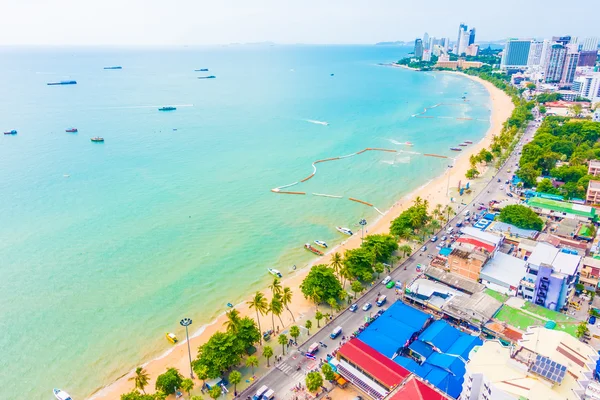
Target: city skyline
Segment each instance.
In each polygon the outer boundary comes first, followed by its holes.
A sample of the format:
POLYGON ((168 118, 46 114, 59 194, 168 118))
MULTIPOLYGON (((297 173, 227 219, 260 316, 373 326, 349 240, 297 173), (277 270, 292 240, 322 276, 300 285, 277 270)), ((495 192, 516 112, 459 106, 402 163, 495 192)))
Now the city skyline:
POLYGON ((113 0, 105 0, 92 5, 71 0, 54 0, 50 2, 28 1, 3 5, 4 22, 0 27, 0 45, 200 45, 261 42, 268 41, 284 44, 371 44, 384 41, 413 41, 427 30, 431 36, 454 38, 457 24, 464 21, 471 27, 480 27, 477 33, 479 41, 495 41, 513 37, 548 37, 558 33, 581 37, 596 36, 594 19, 600 9, 600 4, 589 3, 586 7, 587 12, 578 14, 578 18, 563 20, 553 5, 554 0, 544 2, 544 6, 513 0, 507 0, 503 5, 488 13, 482 13, 476 2, 471 0, 465 1, 459 12, 447 2, 432 0, 426 10, 417 5, 413 6, 386 0, 373 4, 352 0, 347 1, 335 0, 324 4, 311 0, 299 4, 283 4, 270 0, 259 0, 251 5, 196 2, 185 0, 166 6, 163 2, 134 0, 124 3, 113 0), (535 15, 522 24, 507 23, 519 9, 519 15, 535 15), (430 9, 438 9, 438 13, 432 13, 430 9), (37 12, 31 13, 32 5, 37 12))

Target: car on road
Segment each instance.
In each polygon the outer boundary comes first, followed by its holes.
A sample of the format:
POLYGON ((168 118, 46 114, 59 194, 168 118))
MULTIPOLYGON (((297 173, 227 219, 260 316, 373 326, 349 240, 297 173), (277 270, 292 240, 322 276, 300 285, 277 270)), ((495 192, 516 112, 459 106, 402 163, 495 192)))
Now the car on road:
POLYGON ((386 285, 390 282, 392 278, 390 276, 386 276, 382 282, 382 284, 386 285))
POLYGON ((445 235, 444 234, 441 238, 442 242, 443 241, 447 240, 447 236, 445 235))
POLYGON ((367 302, 367 304, 366 302, 362 308, 363 311, 367 311, 372 308, 372 304, 369 302, 367 302))
POLYGON ((504 190, 504 186, 502 184, 499 188, 500 190, 504 190))
POLYGON ((358 308, 358 305, 356 304, 352 304, 349 308, 349 309, 351 312, 355 312, 358 308))
POLYGON ((502 181, 501 180, 499 177, 497 180, 498 183, 502 181))
POLYGON ((394 287, 395 284, 394 281, 391 281, 386 284, 386 288, 390 289, 394 287))
POLYGON ((508 185, 509 184, 509 180, 506 180, 505 183, 506 184, 508 185))
POLYGON ((434 235, 431 239, 431 242, 436 242, 438 238, 438 237, 434 235))
POLYGON ((461 227, 463 225, 463 221, 459 221, 456 223, 456 227, 461 227))
POLYGON ((513 197, 513 194, 511 192, 507 191, 506 194, 508 197, 513 197))

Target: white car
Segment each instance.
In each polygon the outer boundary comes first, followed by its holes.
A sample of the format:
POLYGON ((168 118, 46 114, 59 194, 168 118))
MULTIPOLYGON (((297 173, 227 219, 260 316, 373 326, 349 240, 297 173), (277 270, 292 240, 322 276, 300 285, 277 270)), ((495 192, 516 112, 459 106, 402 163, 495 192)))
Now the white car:
POLYGON ((363 311, 368 311, 371 307, 372 309, 372 304, 368 302, 367 303, 366 302, 362 308, 363 311))
POLYGON ((390 282, 392 278, 390 276, 386 276, 382 282, 383 285, 385 285, 390 282))

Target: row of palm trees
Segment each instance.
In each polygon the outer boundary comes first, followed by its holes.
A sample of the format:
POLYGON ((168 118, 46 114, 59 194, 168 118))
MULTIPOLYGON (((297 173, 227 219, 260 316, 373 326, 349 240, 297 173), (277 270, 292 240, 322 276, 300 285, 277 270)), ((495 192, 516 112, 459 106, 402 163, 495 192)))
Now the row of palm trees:
MULTIPOLYGON (((285 308, 289 313, 295 323, 295 318, 289 307, 291 303, 293 294, 292 290, 288 287, 282 287, 281 283, 279 278, 274 278, 273 283, 269 287, 272 293, 271 299, 269 302, 262 292, 257 291, 254 296, 247 304, 250 309, 254 309, 256 312, 257 321, 261 337, 260 342, 262 345, 262 330, 260 320, 260 315, 266 316, 271 312, 272 322, 272 330, 275 331, 275 316, 277 316, 280 321, 282 328, 284 325, 281 316, 285 308)), ((236 310, 231 310, 230 313, 234 311, 236 310)))

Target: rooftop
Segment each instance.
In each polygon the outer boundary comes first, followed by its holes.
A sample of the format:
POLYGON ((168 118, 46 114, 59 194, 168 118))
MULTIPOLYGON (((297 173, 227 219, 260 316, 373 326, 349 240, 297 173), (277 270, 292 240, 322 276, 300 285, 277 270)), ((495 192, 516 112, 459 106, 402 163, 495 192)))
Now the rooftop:
MULTIPOLYGON (((600 160, 596 160, 592 159, 593 160, 589 160, 589 166, 595 168, 600 168, 600 160)), ((596 182, 600 184, 600 181, 590 181, 590 185, 591 183, 592 182, 596 182)))
POLYGON ((439 268, 431 267, 431 266, 425 269, 424 274, 432 279, 443 283, 449 286, 470 294, 483 291, 485 286, 475 281, 466 278, 460 275, 451 272, 447 272, 439 268))
POLYGON ((538 243, 528 259, 528 263, 538 266, 542 264, 552 265, 552 263, 559 251, 559 249, 549 244, 545 243, 538 243))
POLYGON ((463 295, 463 293, 449 287, 449 286, 430 280, 420 278, 422 279, 417 279, 405 290, 407 291, 406 296, 418 302, 426 301, 429 304, 441 309, 444 304, 449 301, 451 297, 463 295))
POLYGON ((478 239, 467 237, 460 237, 455 241, 459 243, 468 244, 474 246, 474 247, 483 249, 490 253, 494 251, 495 250, 495 246, 494 245, 484 241, 478 239))
POLYGON ((502 241, 502 237, 497 235, 482 231, 479 229, 467 226, 462 228, 461 231, 464 234, 480 240, 486 241, 496 246, 502 241))
POLYGON ((526 262, 518 258, 499 252, 495 256, 490 259, 482 269, 480 274, 482 278, 494 283, 502 285, 505 284, 515 288, 519 287, 520 282, 525 275, 526 271, 526 262))
POLYGON ((492 318, 497 311, 502 306, 502 302, 483 292, 479 292, 469 296, 456 296, 452 298, 443 306, 443 310, 464 320, 471 321, 475 317, 480 316, 484 318, 484 322, 492 318))
POLYGON ((524 238, 535 239, 540 232, 533 230, 522 229, 510 224, 498 221, 495 221, 488 229, 488 230, 505 233, 511 236, 516 236, 520 238, 524 238))
POLYGON ((409 378, 404 382, 398 388, 391 392, 389 396, 384 400, 441 400, 452 399, 446 395, 446 394, 432 386, 414 374, 411 374, 409 378))
POLYGON ((571 214, 585 217, 590 218, 595 218, 596 214, 595 210, 593 207, 561 201, 554 200, 538 197, 533 197, 527 200, 527 204, 531 207, 543 209, 547 209, 553 211, 563 213, 567 213, 571 214))
MULTIPOLYGON (((589 185, 588 187, 595 190, 600 190, 600 181, 595 180, 591 180, 589 181, 589 185)), ((595 161, 594 159, 593 164, 594 162, 594 168, 600 168, 600 161, 595 161)), ((590 161, 590 164, 592 164, 592 161, 590 161)))

